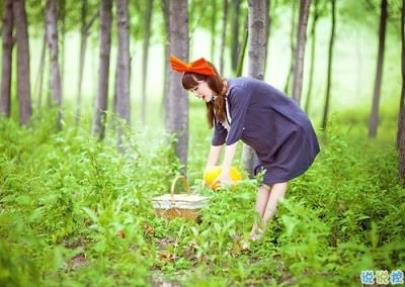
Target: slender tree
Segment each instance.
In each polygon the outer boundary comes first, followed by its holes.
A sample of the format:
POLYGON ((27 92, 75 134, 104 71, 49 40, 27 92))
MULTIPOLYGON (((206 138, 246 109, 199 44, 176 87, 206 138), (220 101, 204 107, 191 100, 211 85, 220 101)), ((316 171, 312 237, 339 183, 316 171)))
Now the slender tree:
POLYGON ((14 22, 16 30, 17 56, 18 89, 17 90, 19 106, 19 118, 21 124, 27 124, 30 119, 32 114, 30 82, 30 65, 29 44, 28 27, 27 18, 24 0, 13 0, 13 6, 14 22))
MULTIPOLYGON (((264 75, 267 37, 266 28, 266 14, 268 13, 266 9, 266 0, 249 0, 248 5, 248 19, 249 23, 248 27, 250 38, 248 56, 249 61, 248 68, 248 75, 259 80, 264 80, 264 75)), ((245 168, 251 176, 253 173, 254 164, 257 159, 255 152, 249 145, 243 145, 242 160, 245 168)))
POLYGON ((38 88, 34 90, 37 92, 37 97, 38 101, 37 105, 39 108, 42 104, 43 83, 44 79, 45 64, 46 52, 46 46, 47 42, 46 35, 46 29, 44 29, 42 44, 41 51, 40 61, 38 69, 37 79, 35 84, 36 84, 38 88))
POLYGON ((14 44, 13 39, 13 0, 3 0, 3 19, 2 36, 3 40, 2 63, 2 75, 0 105, 0 114, 4 116, 8 117, 10 116, 11 96, 11 86, 12 64, 12 52, 14 44))
MULTIPOLYGON (((129 39, 129 27, 128 4, 128 0, 117 0, 117 8, 118 40, 116 84, 115 91, 116 89, 116 113, 118 117, 124 120, 128 126, 130 123, 130 91, 129 87, 130 71, 129 39)), ((125 151, 122 145, 122 129, 120 125, 117 130, 117 140, 118 146, 121 151, 125 151)))
POLYGON ((164 42, 165 40, 164 49, 165 54, 164 59, 164 81, 161 108, 162 113, 164 113, 167 109, 167 96, 169 85, 169 80, 170 72, 168 64, 169 60, 169 54, 170 48, 169 41, 170 43, 169 36, 169 29, 170 25, 169 20, 169 0, 161 0, 161 5, 164 22, 164 42))
POLYGON ((306 31, 309 12, 311 0, 301 0, 300 2, 299 19, 297 33, 297 46, 295 52, 294 68, 293 79, 293 90, 292 97, 300 106, 303 81, 303 76, 304 62, 306 39, 306 31))
POLYGON ((78 80, 77 84, 76 107, 76 125, 78 125, 80 121, 81 108, 82 98, 82 93, 83 75, 85 63, 87 46, 87 42, 89 35, 89 31, 96 19, 99 15, 99 12, 95 13, 90 20, 87 19, 89 10, 88 4, 88 0, 83 0, 81 8, 81 31, 80 35, 79 62, 78 80))
POLYGON ((112 13, 112 0, 102 0, 100 4, 100 49, 99 56, 100 60, 98 86, 98 94, 96 98, 96 102, 92 129, 93 133, 99 140, 103 140, 105 135, 105 127, 106 113, 108 106, 108 87, 109 73, 110 61, 111 39, 112 13))
POLYGON ((81 31, 80 38, 79 65, 78 80, 77 87, 76 110, 76 122, 77 126, 80 120, 80 116, 82 96, 82 83, 84 67, 85 59, 85 55, 87 43, 87 33, 86 29, 88 9, 88 1, 86 0, 82 0, 81 11, 81 31))
MULTIPOLYGON (((183 171, 186 175, 187 167, 188 143, 188 114, 189 104, 187 96, 181 85, 181 77, 180 73, 170 72, 169 89, 167 100, 166 122, 165 120, 167 133, 174 134, 177 140, 175 143, 175 151, 181 162, 185 166, 183 171)), ((179 0, 175 1, 169 1, 170 25, 170 30, 169 34, 170 42, 170 54, 174 55, 187 61, 189 57, 189 42, 188 19, 188 5, 187 0, 179 0)))
POLYGON ((57 120, 57 125, 60 130, 61 127, 61 116, 62 118, 60 107, 61 107, 62 99, 61 81, 58 60, 58 40, 57 17, 56 0, 47 0, 46 11, 46 30, 48 47, 50 54, 50 88, 52 96, 53 102, 59 109, 57 120))
POLYGON ((224 70, 224 54, 226 43, 226 36, 228 17, 228 0, 223 0, 223 8, 222 25, 221 40, 220 49, 220 53, 219 66, 220 74, 223 74, 224 70))
POLYGON ((238 61, 239 50, 240 46, 239 39, 239 30, 240 22, 239 24, 240 13, 240 9, 241 1, 239 0, 232 0, 232 18, 231 22, 232 26, 232 36, 231 57, 231 62, 232 72, 233 70, 235 74, 236 73, 238 61))
POLYGON ((402 1, 401 18, 401 48, 402 46, 401 58, 402 66, 401 64, 402 78, 402 86, 400 102, 399 120, 397 138, 397 142, 399 149, 399 153, 400 157, 399 162, 399 170, 402 180, 405 180, 405 0, 402 1))
POLYGON ((318 4, 319 0, 314 0, 314 5, 313 18, 312 22, 310 35, 311 37, 311 47, 310 62, 310 66, 309 77, 307 94, 306 95, 305 106, 304 108, 307 113, 309 112, 310 103, 312 90, 314 71, 315 61, 316 39, 316 32, 317 22, 319 18, 319 9, 318 4))
POLYGON ((369 129, 368 133, 369 137, 376 137, 377 133, 377 129, 379 120, 379 106, 381 90, 381 86, 383 71, 383 66, 385 46, 386 25, 387 19, 387 7, 388 5, 387 0, 381 0, 380 13, 379 35, 378 52, 377 66, 376 71, 376 76, 374 85, 374 89, 371 112, 369 120, 369 129))
POLYGON ((210 50, 210 57, 212 60, 212 62, 215 58, 215 52, 216 42, 217 34, 216 36, 217 27, 216 29, 217 21, 217 1, 215 0, 211 0, 211 8, 212 8, 210 20, 210 32, 211 36, 210 41, 211 39, 210 50))
POLYGON ((249 41, 248 60, 249 58, 248 72, 249 76, 253 77, 260 80, 264 80, 264 67, 265 51, 267 39, 266 28, 266 0, 249 0, 248 5, 249 10, 248 21, 249 41))
POLYGON ((66 29, 66 15, 67 11, 66 6, 66 0, 58 0, 57 2, 57 6, 58 16, 60 24, 60 70, 61 86, 61 90, 63 94, 64 88, 65 66, 65 51, 66 29))
POLYGON ((151 32, 151 24, 153 12, 153 0, 147 1, 144 22, 144 36, 143 47, 142 70, 142 98, 141 119, 143 124, 147 123, 146 122, 146 115, 147 103, 146 90, 148 67, 148 59, 150 42, 151 32))
POLYGON ((291 57, 289 69, 287 73, 287 76, 284 89, 285 93, 289 94, 290 90, 290 86, 291 76, 293 72, 294 68, 294 64, 295 47, 295 43, 294 38, 296 31, 296 20, 297 16, 296 14, 298 10, 297 9, 297 5, 298 1, 293 1, 292 5, 291 16, 291 20, 290 41, 290 53, 291 57))
POLYGON ((238 57, 236 73, 235 75, 236 77, 240 77, 242 74, 247 45, 248 41, 249 32, 248 23, 248 15, 246 15, 243 34, 242 41, 240 45, 239 53, 238 57))
POLYGON ((331 32, 328 51, 328 58, 327 77, 327 81, 326 92, 324 108, 322 122, 322 126, 321 124, 322 129, 326 130, 328 115, 329 110, 330 94, 331 90, 332 72, 332 66, 333 52, 335 36, 336 22, 336 0, 331 0, 331 10, 332 14, 331 19, 331 32))
POLYGON ((265 6, 266 14, 265 24, 266 36, 266 43, 265 52, 264 69, 264 73, 266 73, 268 58, 269 43, 270 39, 271 25, 272 18, 271 20, 271 0, 266 0, 266 8, 265 6))

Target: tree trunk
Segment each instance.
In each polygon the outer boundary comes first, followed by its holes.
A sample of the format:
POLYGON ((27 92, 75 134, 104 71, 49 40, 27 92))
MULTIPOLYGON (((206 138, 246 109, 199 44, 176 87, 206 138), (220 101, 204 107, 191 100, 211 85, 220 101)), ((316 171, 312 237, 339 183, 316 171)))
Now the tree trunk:
POLYGON ((287 73, 287 78, 285 84, 284 90, 286 94, 289 94, 290 90, 290 84, 291 76, 293 72, 294 68, 295 43, 294 40, 296 24, 296 15, 297 11, 296 7, 298 1, 293 1, 292 5, 291 18, 290 42, 291 60, 289 69, 287 73))
POLYGON ((228 0, 223 0, 223 10, 222 27, 221 38, 220 55, 219 64, 220 62, 219 70, 221 75, 223 74, 224 70, 224 53, 226 45, 226 33, 227 29, 228 9, 228 0))
POLYGON ((162 14, 163 14, 164 22, 165 40, 164 51, 165 55, 164 60, 164 82, 162 99, 161 106, 161 114, 164 114, 167 109, 167 96, 169 85, 169 80, 170 72, 168 63, 169 61, 169 54, 170 48, 169 41, 170 43, 169 34, 169 29, 170 25, 169 20, 169 6, 168 1, 170 0, 161 0, 162 14))
POLYGON ((266 0, 266 9, 265 7, 266 13, 266 18, 265 22, 266 30, 266 44, 265 51, 264 70, 264 74, 265 74, 267 69, 268 55, 270 37, 271 25, 271 0, 266 0))
POLYGON ((43 41, 41 49, 41 53, 39 66, 38 69, 37 80, 35 84, 39 86, 35 90, 37 93, 37 97, 38 101, 37 106, 41 108, 42 102, 43 85, 44 77, 45 65, 46 49, 46 45, 47 41, 46 36, 46 29, 44 29, 43 41))
POLYGON ((306 113, 309 113, 310 102, 311 98, 314 70, 315 59, 316 39, 316 25, 319 17, 318 4, 318 0, 314 0, 314 9, 313 20, 311 28, 311 54, 309 78, 308 88, 306 98, 305 104, 305 108, 304 109, 306 113))
MULTIPOLYGON (((248 6, 249 10, 248 19, 249 23, 248 27, 250 38, 248 56, 249 57, 248 72, 249 76, 260 80, 264 80, 264 75, 266 48, 267 37, 266 28, 267 8, 266 0, 248 0, 248 6)), ((254 165, 257 160, 257 157, 253 149, 249 146, 244 144, 242 154, 242 161, 245 169, 252 178, 254 165)))
POLYGON ((62 93, 63 95, 64 87, 65 67, 65 49, 66 29, 66 22, 65 24, 66 16, 66 0, 58 0, 59 7, 57 7, 57 13, 59 17, 61 26, 60 29, 61 38, 60 45, 61 50, 60 57, 60 68, 61 88, 62 93))
POLYGON ((292 97, 297 103, 300 107, 302 89, 303 83, 303 79, 304 59, 305 55, 306 35, 306 31, 309 12, 311 0, 300 0, 300 7, 298 27, 297 34, 297 47, 295 51, 294 69, 293 84, 293 90, 292 97))
POLYGON ((9 117, 10 115, 11 99, 11 87, 12 65, 12 52, 14 44, 13 39, 13 0, 4 0, 3 5, 3 21, 2 36, 3 40, 2 65, 2 86, 0 102, 0 114, 4 116, 9 117))
POLYGON ((381 86, 383 70, 383 65, 385 45, 386 24, 387 20, 387 0, 381 0, 381 9, 379 31, 379 38, 378 55, 377 66, 373 97, 371 113, 369 121, 369 129, 368 133, 369 137, 376 137, 377 133, 377 129, 379 120, 379 105, 381 90, 381 86))
MULTIPOLYGON (((399 102, 398 126, 397 139, 397 147, 400 148, 401 146, 400 144, 401 138, 405 132, 405 131, 401 133, 401 127, 405 127, 405 123, 401 117, 404 110, 405 104, 405 0, 402 0, 401 19, 401 44, 402 48, 401 59, 402 67, 401 65, 402 79, 402 83, 401 98, 399 102)), ((404 154, 404 157, 403 166, 405 172, 405 154, 404 154)), ((403 150, 404 148, 404 153, 405 153, 405 145, 402 145, 403 150)))
POLYGON ((153 0, 148 0, 147 4, 144 22, 144 35, 143 48, 142 71, 142 101, 141 116, 142 124, 145 125, 146 121, 147 98, 146 97, 147 74, 148 70, 148 58, 150 42, 151 32, 151 22, 153 10, 153 0))
MULTIPOLYGON (((166 122, 165 120, 166 129, 169 134, 174 134, 177 140, 175 143, 175 151, 184 167, 182 173, 187 174, 188 138, 189 129, 188 122, 188 112, 189 106, 188 97, 181 85, 181 73, 170 72, 169 91, 167 101, 166 122)), ((177 1, 169 1, 170 20, 170 54, 174 55, 188 62, 189 54, 188 12, 188 7, 187 0, 179 0, 177 1)))
POLYGON ((215 0, 211 0, 212 11, 211 12, 210 26, 211 40, 210 55, 211 61, 214 61, 215 57, 215 51, 216 37, 217 13, 217 1, 215 0))
POLYGON ((249 13, 248 20, 249 41, 249 46, 248 55, 249 59, 248 72, 249 76, 253 77, 260 80, 264 80, 264 64, 266 49, 267 36, 266 31, 266 14, 267 12, 265 8, 266 6, 266 0, 249 0, 248 3, 249 13))
POLYGON ((248 28, 248 15, 246 15, 246 17, 244 27, 245 27, 243 36, 242 41, 240 47, 238 58, 237 67, 235 76, 239 78, 242 74, 244 62, 245 55, 246 53, 246 49, 248 41, 248 37, 249 33, 248 28))
POLYGON ((331 26, 331 34, 329 43, 328 58, 327 79, 327 83, 325 101, 324 109, 323 113, 322 124, 321 126, 323 130, 326 130, 328 116, 329 108, 330 96, 332 71, 332 65, 333 51, 335 35, 336 12, 335 9, 336 4, 336 0, 331 0, 331 6, 332 14, 331 21, 332 19, 331 26))
POLYGON ((81 112, 82 92, 82 84, 83 74, 85 62, 85 56, 87 44, 87 38, 88 34, 86 30, 87 21, 88 7, 88 0, 82 0, 81 15, 81 37, 80 41, 79 62, 78 81, 77 86, 76 111, 76 125, 78 125, 80 121, 81 112))
POLYGON ((233 8, 232 19, 232 37, 231 58, 231 63, 232 71, 237 74, 238 55, 240 54, 239 51, 240 44, 239 43, 239 29, 240 23, 239 25, 240 9, 240 0, 232 0, 232 4, 231 7, 233 8))
POLYGON ((98 93, 96 100, 95 109, 93 120, 93 126, 92 130, 94 135, 100 140, 103 140, 105 135, 105 129, 106 113, 108 106, 108 89, 109 73, 110 61, 111 39, 112 13, 112 0, 102 0, 100 6, 100 50, 99 55, 100 61, 99 70, 98 93))
POLYGON ((19 115, 20 123, 23 124, 27 124, 31 117, 32 113, 31 101, 30 80, 30 66, 29 45, 28 26, 24 0, 14 0, 13 2, 14 22, 16 29, 17 57, 18 86, 19 115))
POLYGON ((47 38, 48 46, 50 54, 50 87, 54 104, 59 108, 57 119, 57 126, 60 130, 61 126, 61 111, 60 109, 62 101, 61 81, 58 60, 58 38, 56 6, 56 0, 47 0, 46 15, 47 38))
POLYGON ((402 111, 400 116, 400 120, 401 124, 399 133, 402 135, 399 138, 399 169, 400 177, 403 183, 405 182, 405 109, 402 109, 402 111))
MULTIPOLYGON (((117 28, 118 34, 117 67, 116 90, 116 112, 118 117, 124 120, 126 125, 130 125, 130 93, 129 89, 130 69, 129 42, 129 29, 128 6, 128 0, 117 0, 117 22, 118 26, 117 28)), ((117 133, 117 145, 121 152, 125 151, 122 144, 123 131, 121 126, 118 126, 117 133)))

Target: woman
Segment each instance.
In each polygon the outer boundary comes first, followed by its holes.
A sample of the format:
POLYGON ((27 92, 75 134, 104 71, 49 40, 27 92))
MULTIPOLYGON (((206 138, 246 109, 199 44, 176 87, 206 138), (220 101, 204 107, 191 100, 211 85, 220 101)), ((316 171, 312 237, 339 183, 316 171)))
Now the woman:
POLYGON ((250 240, 256 240, 261 236, 269 220, 274 215, 279 200, 283 198, 287 190, 288 181, 304 173, 313 162, 320 149, 316 135, 310 121, 304 112, 298 107, 294 101, 270 85, 262 81, 251 78, 242 77, 230 79, 223 79, 212 64, 202 58, 190 63, 185 63, 172 55, 170 61, 173 70, 183 73, 182 84, 184 88, 206 102, 208 123, 210 128, 214 127, 212 142, 207 161, 206 168, 216 165, 223 145, 225 144, 225 153, 219 182, 226 183, 230 181, 229 172, 235 152, 237 144, 239 140, 252 147, 259 159, 253 173, 256 175, 260 169, 264 171, 263 183, 257 192, 256 209, 262 220, 259 224, 255 223, 250 234, 250 240))

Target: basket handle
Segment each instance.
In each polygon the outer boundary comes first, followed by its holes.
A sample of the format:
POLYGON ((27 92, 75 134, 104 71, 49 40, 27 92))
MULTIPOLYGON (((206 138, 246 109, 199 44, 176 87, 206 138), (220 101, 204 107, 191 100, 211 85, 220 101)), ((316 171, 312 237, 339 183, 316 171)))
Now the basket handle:
POLYGON ((179 179, 181 179, 183 180, 183 184, 184 188, 187 193, 191 193, 190 191, 190 187, 188 183, 187 178, 183 175, 177 175, 173 181, 171 187, 171 193, 170 191, 171 196, 171 200, 173 203, 174 199, 174 195, 176 184, 177 183, 179 179))

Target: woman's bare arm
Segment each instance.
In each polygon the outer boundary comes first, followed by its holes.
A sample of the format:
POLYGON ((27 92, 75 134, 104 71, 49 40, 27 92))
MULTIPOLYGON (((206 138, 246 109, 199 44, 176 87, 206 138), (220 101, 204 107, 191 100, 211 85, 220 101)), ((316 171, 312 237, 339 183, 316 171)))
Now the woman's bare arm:
POLYGON ((237 146, 237 142, 233 143, 235 144, 230 145, 226 145, 224 159, 222 167, 222 174, 225 175, 229 175, 230 170, 232 165, 233 158, 235 154, 237 146))
POLYGON ((206 165, 206 169, 208 169, 210 167, 217 165, 218 160, 220 155, 220 153, 222 149, 222 145, 218 146, 216 146, 212 145, 210 149, 206 165))

